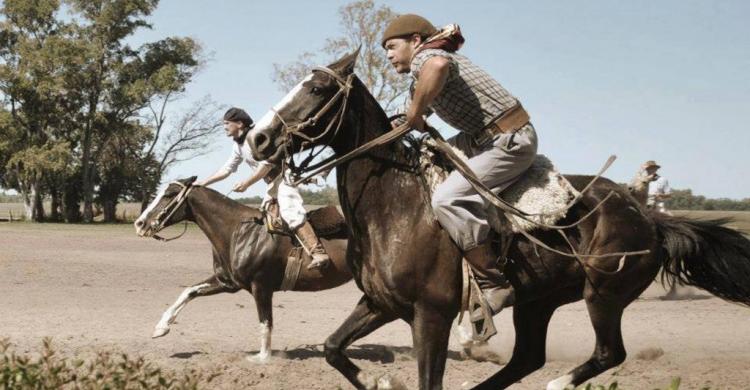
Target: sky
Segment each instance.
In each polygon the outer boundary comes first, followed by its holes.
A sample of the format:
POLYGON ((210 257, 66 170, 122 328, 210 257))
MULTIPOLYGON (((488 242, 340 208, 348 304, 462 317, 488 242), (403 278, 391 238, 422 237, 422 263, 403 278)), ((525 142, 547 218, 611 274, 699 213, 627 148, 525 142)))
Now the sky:
MULTIPOLYGON (((539 151, 549 157, 563 173, 594 174, 611 153, 619 157, 606 176, 618 182, 628 182, 643 161, 655 159, 673 188, 686 189, 708 197, 750 198, 750 183, 745 172, 750 162, 750 79, 750 1, 637 0, 631 1, 456 1, 434 0, 426 1, 376 1, 400 13, 419 13, 437 26, 458 23, 467 41, 459 51, 493 76, 525 105, 539 134, 539 151)), ((323 0, 317 1, 163 0, 150 19, 154 29, 139 31, 130 41, 134 45, 171 36, 189 36, 198 40, 212 59, 187 88, 186 103, 208 95, 223 105, 243 107, 256 121, 286 94, 272 82, 273 63, 284 64, 294 61, 301 52, 319 50, 328 38, 341 35, 337 10, 349 0, 323 0)), ((192 176, 207 177, 223 164, 231 151, 231 140, 217 137, 212 153, 175 166, 164 180, 192 176)), ((233 176, 213 186, 225 194, 233 185, 251 173, 246 165, 233 176)), ((264 183, 251 187, 242 197, 263 194, 264 183)))

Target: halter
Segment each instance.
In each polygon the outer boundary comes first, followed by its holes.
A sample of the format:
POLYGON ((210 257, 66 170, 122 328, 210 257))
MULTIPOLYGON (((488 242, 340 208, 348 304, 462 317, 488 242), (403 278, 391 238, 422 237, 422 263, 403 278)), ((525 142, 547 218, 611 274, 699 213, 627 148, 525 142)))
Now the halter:
POLYGON ((169 184, 176 184, 182 187, 178 195, 171 200, 157 215, 154 221, 151 225, 151 227, 154 231, 153 238, 163 242, 168 242, 179 238, 184 235, 187 229, 187 220, 185 223, 183 232, 177 236, 170 238, 164 238, 156 234, 164 228, 166 224, 185 201, 188 195, 195 186, 191 185, 186 185, 178 181, 174 181, 169 184))
MULTIPOLYGON (((310 153, 297 167, 291 157, 298 151, 291 150, 291 138, 295 136, 304 140, 299 151, 303 151, 305 144, 311 144, 327 136, 333 129, 333 138, 338 133, 343 123, 353 82, 354 74, 349 74, 345 79, 332 70, 326 67, 319 66, 313 68, 312 72, 319 71, 331 77, 338 84, 338 91, 312 116, 307 119, 291 125, 274 109, 270 109, 283 125, 282 134, 284 138, 284 150, 286 155, 282 162, 282 172, 285 171, 284 165, 288 165, 293 176, 300 176, 335 159, 334 155, 311 166, 310 162, 322 152, 327 144, 316 153, 313 148, 310 153), (316 125, 334 106, 339 100, 343 100, 334 116, 328 123, 324 131, 316 136, 309 136, 302 131, 316 125)), ((295 180, 295 185, 310 178, 315 174, 295 180)))

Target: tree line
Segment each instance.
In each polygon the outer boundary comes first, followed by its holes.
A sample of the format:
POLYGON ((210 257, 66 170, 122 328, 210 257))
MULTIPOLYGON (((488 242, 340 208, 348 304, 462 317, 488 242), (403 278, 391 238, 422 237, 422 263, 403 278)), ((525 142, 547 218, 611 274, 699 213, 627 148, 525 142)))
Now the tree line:
POLYGON ((184 98, 184 90, 207 60, 198 42, 186 37, 171 37, 133 47, 127 42, 138 30, 151 28, 148 18, 158 6, 158 0, 5 0, 0 11, 0 187, 17 191, 25 207, 27 220, 42 221, 92 222, 95 204, 102 209, 105 221, 114 221, 116 206, 121 200, 137 201, 146 206, 166 171, 181 160, 206 153, 212 137, 220 129, 218 105, 208 98, 182 105, 188 109, 174 110, 175 102, 184 98), (51 202, 48 215, 42 205, 44 198, 51 202))

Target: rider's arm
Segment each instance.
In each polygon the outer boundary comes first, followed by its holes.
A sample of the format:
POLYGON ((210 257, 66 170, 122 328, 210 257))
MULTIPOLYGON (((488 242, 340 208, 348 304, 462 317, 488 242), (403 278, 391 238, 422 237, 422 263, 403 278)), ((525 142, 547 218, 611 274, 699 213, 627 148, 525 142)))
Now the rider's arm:
POLYGON ((231 172, 221 169, 208 178, 204 180, 197 183, 198 185, 207 186, 216 182, 223 180, 228 177, 231 173, 231 172))
POLYGON ((233 145, 232 153, 222 168, 221 168, 208 178, 202 181, 200 181, 196 184, 207 186, 211 184, 222 180, 226 178, 232 174, 232 173, 236 172, 243 159, 239 148, 237 145, 233 145))
POLYGON ((412 129, 423 130, 424 124, 423 115, 426 113, 429 106, 438 95, 445 85, 449 75, 450 67, 450 60, 441 56, 434 56, 425 61, 420 70, 419 74, 419 78, 416 84, 411 104, 407 112, 406 119, 412 129))
POLYGON ((255 170, 251 176, 247 179, 241 182, 236 184, 233 190, 237 192, 244 192, 247 188, 268 175, 273 168, 273 165, 267 164, 260 164, 255 170))

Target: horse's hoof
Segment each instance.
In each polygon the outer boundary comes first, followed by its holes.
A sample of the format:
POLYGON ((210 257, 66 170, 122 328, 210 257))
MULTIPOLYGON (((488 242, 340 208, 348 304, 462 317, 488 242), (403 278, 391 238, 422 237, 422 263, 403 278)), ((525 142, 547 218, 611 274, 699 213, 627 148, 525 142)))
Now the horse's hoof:
POLYGON ((163 336, 169 333, 170 329, 169 327, 164 328, 160 328, 156 327, 152 335, 152 338, 158 338, 163 336))
POLYGON ((365 389, 370 390, 377 390, 378 388, 378 382, 377 378, 367 374, 363 371, 357 374, 357 380, 363 385, 365 389))
POLYGON ((270 359, 271 354, 267 352, 247 356, 246 359, 248 362, 259 364, 266 363, 271 360, 270 359))
POLYGON ((377 380, 377 390, 407 390, 407 388, 401 381, 394 377, 388 375, 384 375, 377 380))

